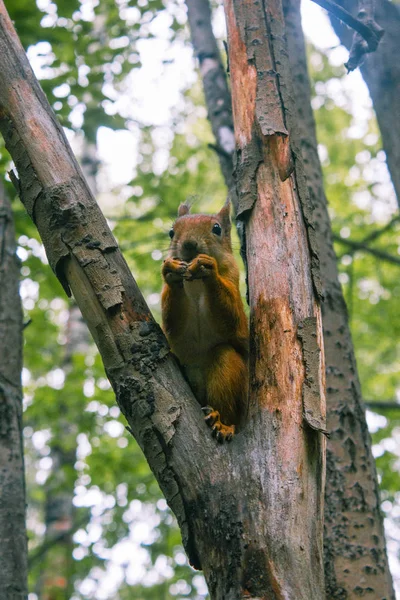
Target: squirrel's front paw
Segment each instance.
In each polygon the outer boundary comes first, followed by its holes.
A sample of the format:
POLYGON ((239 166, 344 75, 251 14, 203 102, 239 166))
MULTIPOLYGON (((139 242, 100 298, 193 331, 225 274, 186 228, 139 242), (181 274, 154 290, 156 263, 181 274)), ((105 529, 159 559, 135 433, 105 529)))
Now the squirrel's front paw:
POLYGON ((216 272, 217 265, 216 260, 212 257, 208 255, 204 254, 200 254, 190 262, 187 268, 187 271, 184 278, 191 279, 195 279, 204 278, 209 276, 216 272))
POLYGON ((206 415, 204 419, 209 427, 211 428, 213 434, 216 438, 218 442, 223 443, 224 441, 228 442, 232 440, 233 436, 235 433, 235 425, 228 426, 223 424, 220 419, 220 413, 209 406, 206 406, 201 409, 206 415))
POLYGON ((169 257, 163 262, 162 271, 162 275, 165 281, 169 284, 171 283, 182 282, 185 275, 188 267, 187 263, 179 259, 169 257))

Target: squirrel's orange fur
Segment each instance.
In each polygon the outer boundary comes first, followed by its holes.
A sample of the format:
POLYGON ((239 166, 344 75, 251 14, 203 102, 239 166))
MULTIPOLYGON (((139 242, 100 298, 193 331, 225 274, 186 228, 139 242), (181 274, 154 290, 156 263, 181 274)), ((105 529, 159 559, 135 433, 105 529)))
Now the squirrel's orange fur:
POLYGON ((239 290, 239 271, 232 252, 231 239, 230 206, 228 201, 217 215, 189 214, 189 206, 184 204, 179 207, 178 216, 170 233, 172 237, 167 259, 163 263, 162 272, 164 283, 162 291, 162 312, 163 328, 173 352, 178 358, 195 395, 207 416, 206 421, 213 429, 219 441, 231 439, 236 427, 242 423, 246 412, 248 388, 248 324, 239 290))

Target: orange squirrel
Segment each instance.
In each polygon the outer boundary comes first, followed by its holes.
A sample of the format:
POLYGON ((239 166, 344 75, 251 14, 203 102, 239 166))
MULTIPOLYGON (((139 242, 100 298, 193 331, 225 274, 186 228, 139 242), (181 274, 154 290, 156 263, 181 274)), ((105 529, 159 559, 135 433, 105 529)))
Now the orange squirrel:
POLYGON ((228 200, 219 213, 213 215, 189 214, 190 206, 186 203, 180 205, 177 218, 170 232, 171 241, 168 256, 162 265, 163 286, 161 299, 163 328, 173 353, 177 356, 194 393, 206 415, 205 419, 219 442, 232 440, 236 427, 240 426, 246 413, 248 389, 248 324, 239 290, 239 270, 232 252, 231 237, 230 204, 228 200))

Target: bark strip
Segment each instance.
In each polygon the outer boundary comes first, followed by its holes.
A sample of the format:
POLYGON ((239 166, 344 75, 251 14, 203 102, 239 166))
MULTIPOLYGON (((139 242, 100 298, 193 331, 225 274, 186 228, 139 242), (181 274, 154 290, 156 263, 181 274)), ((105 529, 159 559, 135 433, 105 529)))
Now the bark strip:
POLYGON ((303 32, 301 28, 300 5, 299 0, 284 0, 284 5, 290 64, 292 69, 298 127, 298 141, 304 162, 310 197, 316 212, 316 234, 318 239, 321 263, 321 273, 325 300, 322 305, 327 385, 327 428, 331 435, 327 445, 327 474, 325 504, 325 572, 327 600, 356 600, 361 597, 376 600, 394 600, 392 585, 386 554, 382 520, 379 508, 378 486, 370 438, 367 427, 345 303, 338 277, 336 258, 333 247, 332 234, 317 147, 315 124, 310 102, 310 89, 303 32))
POLYGON ((21 384, 23 316, 19 291, 19 270, 20 264, 16 254, 16 246, 11 206, 0 180, 0 541, 0 597, 5 600, 24 600, 27 596, 27 542, 25 522, 25 488, 22 431, 22 388, 21 384))

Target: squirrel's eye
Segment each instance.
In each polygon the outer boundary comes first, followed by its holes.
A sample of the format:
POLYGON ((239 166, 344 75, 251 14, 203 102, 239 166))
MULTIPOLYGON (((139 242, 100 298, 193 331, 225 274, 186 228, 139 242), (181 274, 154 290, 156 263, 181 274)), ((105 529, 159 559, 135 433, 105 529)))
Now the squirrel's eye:
POLYGON ((217 223, 216 223, 213 225, 212 232, 215 234, 219 236, 221 235, 222 231, 221 226, 217 223))
POLYGON ((169 237, 172 239, 174 237, 174 233, 175 233, 172 227, 169 232, 169 237))

